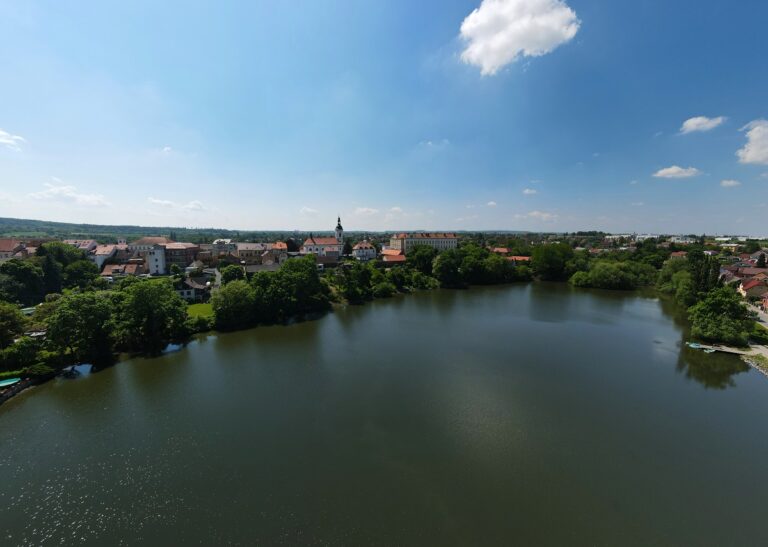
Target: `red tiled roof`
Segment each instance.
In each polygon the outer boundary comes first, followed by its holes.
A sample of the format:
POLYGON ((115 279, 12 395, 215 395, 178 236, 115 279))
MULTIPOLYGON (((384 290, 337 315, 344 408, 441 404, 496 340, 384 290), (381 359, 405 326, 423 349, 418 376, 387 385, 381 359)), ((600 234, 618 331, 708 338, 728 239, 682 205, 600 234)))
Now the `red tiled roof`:
POLYGON ((403 255, 384 255, 383 257, 383 261, 388 263, 405 262, 407 258, 403 255))
POLYGON ((758 286, 765 286, 765 282, 761 280, 753 279, 745 282, 742 282, 741 288, 746 291, 758 286))
POLYGON ((672 252, 670 256, 673 257, 686 257, 688 253, 685 251, 674 251, 676 252, 672 252))
POLYGON ((10 238, 4 238, 0 240, 0 252, 11 252, 17 249, 22 243, 18 240, 10 238))
POLYGON ((369 249, 373 249, 375 248, 370 242, 366 241, 361 241, 356 244, 353 248, 353 250, 369 249))
POLYGON ((165 245, 170 243, 174 243, 172 240, 166 237, 143 237, 131 243, 131 245, 137 246, 138 245, 165 245))
POLYGON ((339 241, 334 237, 313 237, 305 240, 303 246, 316 245, 340 245, 339 241))
POLYGON ((738 273, 742 275, 750 277, 762 273, 768 273, 768 268, 744 267, 738 268, 738 273))
POLYGON ((273 244, 272 248, 276 250, 287 250, 287 243, 278 241, 273 244))
POLYGON ((491 251, 492 253, 501 254, 509 254, 509 249, 507 248, 502 247, 492 248, 491 251))
POLYGON ((400 256, 404 254, 401 250, 393 249, 385 249, 381 251, 381 254, 385 256, 400 256))

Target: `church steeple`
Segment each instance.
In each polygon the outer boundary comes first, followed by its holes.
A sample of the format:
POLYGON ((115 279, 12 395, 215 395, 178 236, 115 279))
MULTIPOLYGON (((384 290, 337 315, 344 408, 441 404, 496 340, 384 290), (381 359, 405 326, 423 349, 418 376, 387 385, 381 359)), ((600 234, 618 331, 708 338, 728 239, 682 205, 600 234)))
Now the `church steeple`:
POLYGON ((340 217, 340 215, 337 220, 337 225, 335 229, 335 236, 338 241, 341 242, 343 241, 343 228, 341 224, 340 217))

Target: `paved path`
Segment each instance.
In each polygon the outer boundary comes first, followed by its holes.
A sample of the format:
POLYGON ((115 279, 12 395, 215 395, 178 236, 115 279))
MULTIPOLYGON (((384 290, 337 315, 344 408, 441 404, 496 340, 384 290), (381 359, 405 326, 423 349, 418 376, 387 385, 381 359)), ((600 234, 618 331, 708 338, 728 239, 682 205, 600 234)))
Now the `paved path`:
POLYGON ((759 322, 768 327, 768 313, 764 312, 758 307, 752 304, 748 304, 749 308, 757 313, 759 322))

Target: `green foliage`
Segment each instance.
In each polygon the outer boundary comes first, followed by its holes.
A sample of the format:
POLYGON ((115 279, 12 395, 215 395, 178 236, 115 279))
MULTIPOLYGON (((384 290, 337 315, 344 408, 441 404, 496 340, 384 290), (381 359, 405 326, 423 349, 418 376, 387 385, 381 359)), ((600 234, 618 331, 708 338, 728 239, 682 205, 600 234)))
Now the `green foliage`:
POLYGON ((397 293, 397 289, 394 284, 384 281, 379 283, 373 287, 373 296, 377 298, 388 298, 392 296, 397 293))
POLYGON ((37 256, 50 256, 64 268, 74 262, 79 260, 88 259, 85 252, 73 246, 60 241, 52 241, 42 244, 37 251, 37 256))
POLYGON ((99 277, 99 270, 95 263, 87 259, 75 261, 65 267, 63 273, 64 284, 65 288, 77 288, 84 289, 90 285, 95 280, 99 277))
POLYGON ((27 368, 39 361, 37 356, 40 349, 40 342, 30 337, 22 337, 15 343, 0 351, 0 369, 8 371, 27 368))
POLYGON ((219 289, 214 295, 211 302, 215 318, 215 324, 218 329, 225 331, 248 327, 255 323, 256 311, 256 296, 255 289, 247 282, 243 280, 233 280, 219 289))
POLYGON ((591 263, 587 271, 577 271, 570 279, 571 284, 577 287, 588 287, 615 290, 632 290, 642 286, 652 284, 656 277, 656 270, 649 264, 628 261, 620 262, 609 260, 598 260, 591 263))
POLYGON ((38 363, 26 369, 25 373, 32 377, 44 377, 49 376, 55 373, 57 370, 50 366, 43 363, 38 363))
POLYGON ((754 322, 752 330, 750 334, 750 340, 758 344, 768 345, 768 329, 764 326, 757 322, 754 322))
POLYGON ((66 294, 58 302, 56 308, 47 320, 48 327, 46 343, 49 349, 62 355, 71 364, 89 363, 100 365, 108 363, 113 359, 113 335, 115 328, 113 317, 113 303, 107 294, 92 292, 66 294))
POLYGON ((460 271, 463 261, 463 257, 457 249, 450 249, 439 254, 434 263, 433 270, 434 276, 439 282, 442 287, 453 288, 458 288, 466 286, 460 271))
POLYGON ((41 301, 44 296, 45 288, 43 280, 43 269, 31 260, 12 259, 0 264, 0 273, 3 277, 0 281, 0 298, 7 301, 15 302, 27 306, 33 305, 41 301))
POLYGON ((558 244, 552 244, 540 245, 534 248, 532 255, 532 266, 535 274, 544 280, 562 280, 567 278, 567 272, 566 267, 569 261, 574 258, 574 253, 571 247, 563 242, 558 244))
POLYGON ((243 267, 236 265, 229 265, 221 269, 222 283, 225 285, 233 281, 238 280, 243 280, 245 277, 245 273, 243 267))
POLYGON ((185 324, 187 316, 186 303, 174 290, 168 279, 160 280, 145 280, 128 285, 118 297, 118 335, 121 347, 131 351, 138 351, 151 354, 159 352, 171 341, 183 338, 186 334, 185 324))
POLYGON ((12 343, 16 336, 23 332, 25 324, 25 320, 18 307, 10 303, 0 301, 0 349, 6 348, 12 343))
POLYGON ((49 254, 44 256, 42 263, 42 267, 44 279, 45 290, 46 294, 57 293, 61 293, 63 286, 63 267, 55 258, 52 254, 49 254))
POLYGON ((433 273, 433 263, 438 254, 437 250, 429 246, 421 245, 417 245, 410 249, 406 257, 407 264, 411 267, 425 275, 431 276, 433 273))
POLYGON ((689 317, 692 323, 692 334, 696 337, 707 341, 745 346, 753 329, 754 314, 747 309, 739 294, 730 287, 721 287, 712 290, 699 302, 689 309, 689 317))
POLYGON ((373 298, 372 283, 373 274, 371 266, 358 262, 344 264, 337 274, 337 284, 341 290, 341 293, 346 300, 353 304, 360 304, 373 298))
POLYGON ((766 257, 765 253, 761 253, 758 258, 756 265, 757 268, 765 268, 766 266, 766 257))

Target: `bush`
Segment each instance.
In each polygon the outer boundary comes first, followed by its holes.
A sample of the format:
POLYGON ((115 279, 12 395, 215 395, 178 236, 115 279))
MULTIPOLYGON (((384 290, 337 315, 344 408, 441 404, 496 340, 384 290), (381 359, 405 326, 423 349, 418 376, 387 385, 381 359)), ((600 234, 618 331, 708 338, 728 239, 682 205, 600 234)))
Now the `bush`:
POLYGON ((53 374, 57 371, 55 369, 43 363, 38 363, 25 370, 26 374, 32 377, 45 377, 53 374))
POLYGON ((394 284, 385 281, 378 284, 374 286, 373 290, 373 294, 375 298, 388 298, 393 296, 397 291, 397 289, 394 284))

